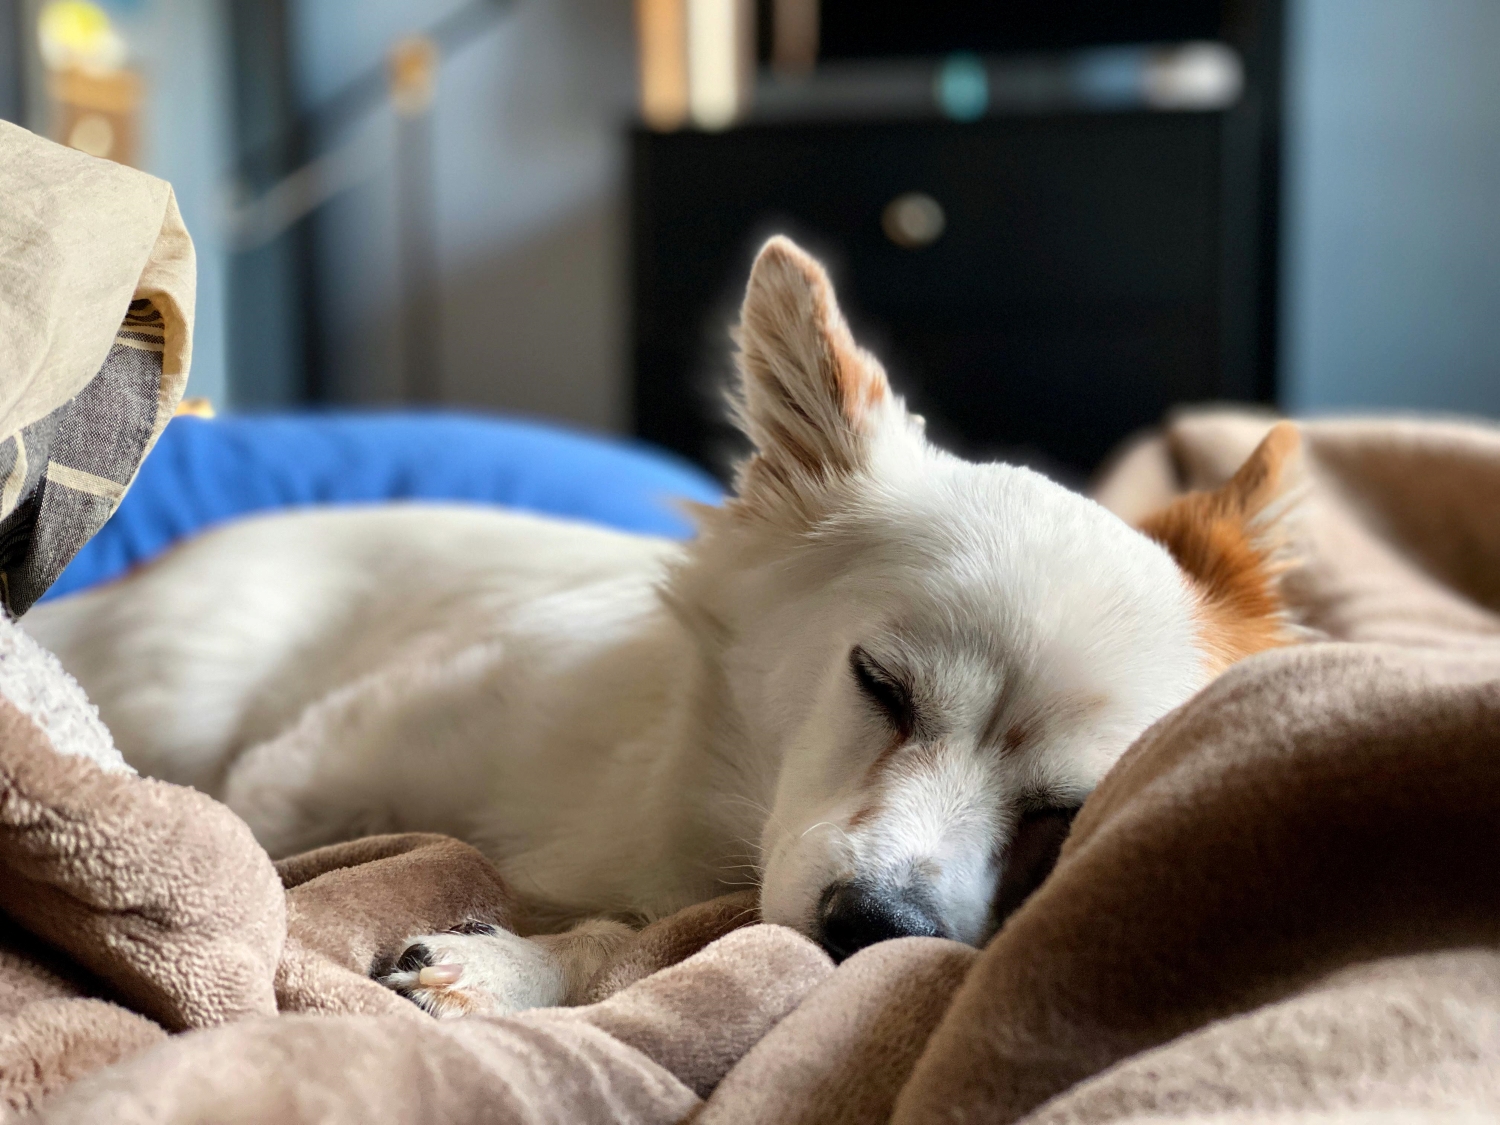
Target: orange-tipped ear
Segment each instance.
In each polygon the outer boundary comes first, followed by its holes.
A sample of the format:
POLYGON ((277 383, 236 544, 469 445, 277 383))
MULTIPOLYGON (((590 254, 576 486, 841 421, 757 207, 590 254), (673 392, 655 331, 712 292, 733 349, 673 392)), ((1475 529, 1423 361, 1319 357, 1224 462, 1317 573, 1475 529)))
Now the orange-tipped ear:
POLYGON ((1289 519, 1302 492, 1301 436, 1292 422, 1277 422, 1228 483, 1215 490, 1189 493, 1140 523, 1140 531, 1163 545, 1178 563, 1199 596, 1200 636, 1214 672, 1256 652, 1293 642, 1279 580, 1291 564, 1289 519))
POLYGON ((736 403, 738 421, 757 451, 741 475, 741 496, 769 489, 773 496, 803 504, 809 491, 828 478, 853 471, 863 463, 876 414, 890 401, 891 392, 883 369, 874 358, 857 347, 840 312, 824 268, 787 238, 778 236, 765 243, 752 268, 737 333, 741 382, 736 403))

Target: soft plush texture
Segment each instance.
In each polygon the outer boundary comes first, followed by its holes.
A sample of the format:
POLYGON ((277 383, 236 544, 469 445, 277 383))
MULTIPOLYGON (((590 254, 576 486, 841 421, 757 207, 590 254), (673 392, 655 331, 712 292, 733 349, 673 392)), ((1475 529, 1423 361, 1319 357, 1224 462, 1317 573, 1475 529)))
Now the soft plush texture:
POLYGON ((29 1002, 23 1009, 0 1019, 0 1111, 33 1109, 49 1095, 64 1089, 78 1078, 127 1058, 166 1038, 166 1033, 155 1023, 118 1005, 104 1000, 81 996, 29 1002))
POLYGON ((1032 1125, 1070 1125, 1093 1121, 1234 1120, 1355 1120, 1374 1114, 1389 1122, 1493 1120, 1500 1101, 1496 1088, 1500 1067, 1500 956, 1492 949, 1461 949, 1379 960, 1340 971, 1297 996, 1207 1026, 1159 1048, 1132 1057, 1067 1092, 1025 1119, 1032 1125))
POLYGON ((114 510, 180 397, 188 375, 195 282, 195 255, 168 183, 53 143, 0 121, 0 607, 13 614, 25 613, 114 510))
POLYGON ((49 1104, 42 1120, 53 1122, 144 1122, 163 1121, 381 1123, 480 1120, 515 1122, 668 1122, 682 1120, 701 1104, 697 1091, 711 1089, 726 1070, 832 968, 825 955, 798 936, 777 927, 761 927, 725 938, 690 961, 644 980, 609 999, 585 1008, 543 1010, 510 1018, 412 1022, 353 1016, 262 1020, 181 1038, 78 1085, 49 1104))
POLYGON ((171 545, 217 523, 256 512, 305 506, 417 501, 462 501, 500 505, 647 534, 682 537, 691 532, 681 502, 717 503, 723 491, 709 475, 666 452, 621 439, 581 433, 534 421, 448 413, 385 412, 231 416, 210 420, 182 416, 170 422, 118 510, 61 575, 47 596, 61 596, 115 577, 157 556, 171 545))
POLYGON ((241 821, 225 807, 195 791, 127 773, 105 772, 86 757, 59 755, 39 727, 5 698, 0 699, 0 906, 8 916, 111 985, 129 1005, 173 1031, 276 1011, 270 975, 279 961, 285 928, 284 897, 273 867, 241 821))
MULTIPOLYGON (((1084 806, 1056 871, 982 952, 932 938, 874 945, 836 968, 804 937, 754 922, 749 895, 703 904, 647 928, 595 976, 590 1006, 439 1023, 372 983, 366 974, 413 934, 475 918, 508 923, 513 900, 491 867, 466 845, 422 834, 357 841, 282 861, 278 870, 202 796, 56 754, 23 715, 6 728, 0 849, 6 910, 32 932, 0 932, 0 1096, 50 1122, 330 1121, 937 1122, 1167 1122, 1449 1121, 1500 1116, 1500 882, 1490 860, 1500 847, 1500 598, 1490 583, 1500 564, 1491 500, 1500 486, 1500 434, 1478 427, 1333 422, 1308 425, 1310 497, 1299 609, 1324 640, 1251 658, 1148 731, 1084 806), (97 887, 151 886, 154 903, 185 904, 252 887, 226 906, 243 918, 286 919, 273 965, 274 923, 224 925, 156 906, 150 924, 152 955, 128 957, 107 935, 141 919, 99 913, 97 887), (27 844, 56 821, 51 804, 96 841, 75 864, 27 844), (138 809, 176 829, 108 836, 138 809), (40 896, 12 876, 46 863, 52 881, 40 896), (60 900, 82 920, 72 934, 44 921, 60 900), (169 969, 179 946, 198 959, 190 976, 169 969), (172 1037, 139 1012, 190 1031, 172 1037), (219 960, 191 952, 225 941, 219 960)), ((1226 476, 1266 423, 1242 416, 1186 416, 1126 460, 1101 493, 1123 509, 1226 476)))
POLYGON ((847 1125, 886 1120, 922 1049, 978 954, 968 946, 933 938, 908 938, 876 944, 860 951, 805 996, 800 1006, 752 1048, 714 1093, 697 1125, 847 1125))
POLYGON ((38 728, 56 753, 88 758, 109 773, 135 773, 125 761, 82 688, 65 671, 58 660, 21 629, 0 620, 0 712, 12 707, 38 728))

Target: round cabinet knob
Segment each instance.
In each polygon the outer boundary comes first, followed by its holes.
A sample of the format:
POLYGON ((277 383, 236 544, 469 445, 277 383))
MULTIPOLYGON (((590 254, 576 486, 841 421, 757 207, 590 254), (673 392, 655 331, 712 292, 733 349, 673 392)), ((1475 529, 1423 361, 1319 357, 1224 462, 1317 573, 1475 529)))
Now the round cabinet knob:
POLYGON ((913 250, 929 246, 940 238, 946 226, 946 218, 942 206, 930 195, 920 192, 908 192, 895 197, 882 211, 882 227, 889 240, 903 248, 913 250))

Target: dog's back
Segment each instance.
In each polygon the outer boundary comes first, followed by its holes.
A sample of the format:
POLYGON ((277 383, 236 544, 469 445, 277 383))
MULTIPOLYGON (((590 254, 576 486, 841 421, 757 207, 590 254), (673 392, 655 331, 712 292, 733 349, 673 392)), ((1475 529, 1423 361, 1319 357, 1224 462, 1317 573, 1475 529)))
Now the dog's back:
POLYGON ((97 705, 129 762, 150 775, 216 792, 227 762, 237 751, 283 732, 309 704, 395 660, 447 652, 500 633, 516 609, 547 595, 637 573, 648 582, 674 544, 570 522, 466 505, 401 505, 346 509, 320 509, 248 519, 202 535, 119 581, 36 607, 23 620, 24 629, 57 655, 97 705))

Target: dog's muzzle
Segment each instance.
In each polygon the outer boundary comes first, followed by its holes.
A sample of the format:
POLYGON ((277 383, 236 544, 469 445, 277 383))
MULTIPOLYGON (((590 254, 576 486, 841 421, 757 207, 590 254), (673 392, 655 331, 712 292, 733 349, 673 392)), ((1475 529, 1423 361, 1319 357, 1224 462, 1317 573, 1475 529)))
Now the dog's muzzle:
POLYGON ((828 886, 822 894, 817 915, 818 937, 821 944, 835 961, 841 961, 863 948, 884 940, 912 936, 943 936, 942 928, 927 906, 912 891, 857 882, 840 882, 828 886))

